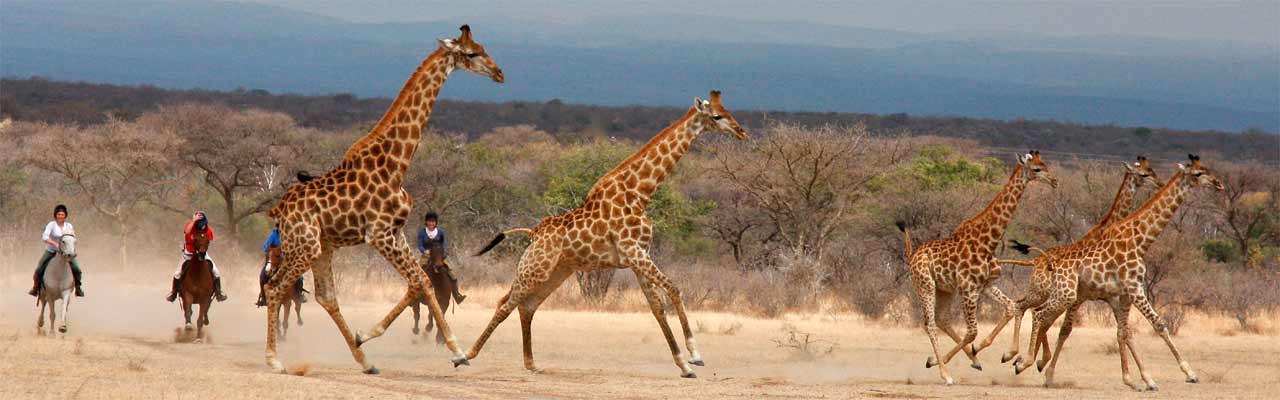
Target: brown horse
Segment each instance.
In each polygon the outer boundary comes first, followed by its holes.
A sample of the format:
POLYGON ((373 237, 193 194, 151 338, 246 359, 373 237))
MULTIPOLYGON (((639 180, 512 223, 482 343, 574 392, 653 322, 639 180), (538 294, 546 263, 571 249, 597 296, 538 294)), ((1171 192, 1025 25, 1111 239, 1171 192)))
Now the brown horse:
POLYGON ((192 305, 200 304, 200 313, 196 322, 196 335, 193 343, 200 343, 204 337, 203 332, 203 327, 209 325, 208 312, 212 303, 213 285, 212 263, 205 258, 209 243, 205 229, 198 226, 194 231, 194 243, 195 251, 191 259, 187 260, 183 263, 180 278, 180 292, 181 304, 186 322, 185 329, 189 331, 193 328, 191 319, 192 313, 192 305))
MULTIPOLYGON (((289 328, 290 310, 292 307, 295 312, 298 326, 305 325, 301 315, 302 293, 306 290, 301 286, 302 278, 300 278, 294 282, 293 295, 285 297, 279 306, 283 308, 283 316, 281 321, 277 322, 277 329, 280 335, 280 340, 286 340, 287 332, 289 328)), ((269 248, 267 255, 268 261, 273 269, 278 268, 283 265, 282 252, 278 246, 273 246, 269 248)), ((274 271, 263 271, 261 284, 265 284, 266 278, 267 280, 274 271)))
MULTIPOLYGON (((431 241, 428 256, 423 258, 421 266, 431 282, 432 288, 437 299, 444 300, 439 303, 442 313, 447 312, 450 305, 455 284, 448 276, 446 272, 448 265, 444 259, 444 252, 438 242, 431 241)), ((420 306, 426 304, 425 295, 420 295, 417 301, 411 303, 414 321, 413 334, 419 334, 420 306)), ((432 331, 434 327, 434 321, 428 309, 428 321, 426 327, 426 332, 432 331)), ((437 345, 445 343, 445 339, 441 331, 437 331, 436 336, 437 345)))

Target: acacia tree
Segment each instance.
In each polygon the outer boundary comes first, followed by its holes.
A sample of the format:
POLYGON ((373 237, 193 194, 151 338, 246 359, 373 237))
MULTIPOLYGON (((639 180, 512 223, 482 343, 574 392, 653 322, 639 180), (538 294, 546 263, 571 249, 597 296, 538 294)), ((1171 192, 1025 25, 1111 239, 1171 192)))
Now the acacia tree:
POLYGON ((750 206, 767 218, 773 236, 796 253, 820 259, 826 246, 853 217, 852 209, 867 193, 867 184, 890 163, 881 161, 881 155, 870 154, 866 126, 861 124, 849 129, 830 127, 807 129, 791 125, 773 124, 763 138, 749 143, 727 142, 712 147, 714 161, 711 170, 732 189, 748 196, 750 206))
POLYGON ((1264 261, 1260 250, 1267 245, 1275 246, 1280 239, 1280 175, 1267 168, 1260 168, 1255 165, 1241 165, 1224 163, 1218 167, 1218 175, 1224 184, 1225 193, 1212 195, 1215 199, 1212 210, 1221 217, 1218 224, 1223 233, 1235 243, 1235 250, 1239 252, 1241 263, 1247 266, 1258 266, 1264 261))
POLYGON ((21 157, 28 165, 60 175, 97 212, 111 218, 120 231, 119 253, 121 266, 128 265, 128 241, 132 225, 130 220, 136 207, 153 192, 170 181, 172 175, 174 149, 181 147, 181 140, 171 134, 149 130, 138 124, 111 118, 104 123, 83 129, 70 126, 38 124, 39 133, 28 143, 21 157))
MULTIPOLYGON (((292 182, 293 172, 317 164, 308 150, 316 142, 305 138, 314 133, 296 126, 294 120, 286 114, 256 110, 237 111, 221 105, 199 104, 183 104, 171 106, 164 106, 139 118, 141 123, 159 130, 172 133, 184 139, 180 148, 176 149, 177 161, 193 171, 200 180, 217 195, 223 206, 222 215, 226 231, 233 240, 239 237, 238 226, 249 216, 266 211, 274 204, 292 182)), ((186 215, 192 211, 177 208, 164 201, 157 201, 160 207, 186 215)))

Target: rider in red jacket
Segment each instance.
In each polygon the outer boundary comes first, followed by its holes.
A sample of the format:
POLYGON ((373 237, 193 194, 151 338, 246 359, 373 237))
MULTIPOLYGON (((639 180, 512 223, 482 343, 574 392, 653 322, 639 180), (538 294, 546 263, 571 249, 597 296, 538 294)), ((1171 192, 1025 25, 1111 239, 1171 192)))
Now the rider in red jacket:
MULTIPOLYGON (((194 235, 196 232, 196 226, 200 225, 204 226, 206 236, 211 243, 214 239, 214 235, 212 227, 208 225, 208 221, 206 215, 203 211, 197 211, 186 225, 184 229, 184 239, 183 258, 174 274, 171 292, 166 298, 167 301, 172 302, 176 299, 180 284, 183 263, 193 257, 196 250, 194 246, 194 235)), ((212 272, 214 279, 214 297, 219 301, 225 301, 228 297, 221 291, 220 274, 214 262, 206 251, 205 259, 209 261, 212 268, 212 272)))

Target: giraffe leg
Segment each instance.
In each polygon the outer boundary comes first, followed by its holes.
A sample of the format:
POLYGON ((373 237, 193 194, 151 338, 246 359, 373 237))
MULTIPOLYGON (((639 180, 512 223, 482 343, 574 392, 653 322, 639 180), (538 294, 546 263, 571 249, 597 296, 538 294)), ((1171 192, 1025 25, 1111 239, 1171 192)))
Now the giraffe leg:
POLYGON ((501 299, 490 322, 466 354, 466 359, 475 359, 493 332, 510 314, 516 307, 526 300, 530 293, 538 291, 541 281, 534 280, 536 275, 548 276, 557 269, 559 261, 559 253, 549 240, 535 240, 522 256, 517 269, 517 276, 508 294, 501 299))
POLYGON ((429 279, 417 265, 403 233, 396 229, 377 235, 369 242, 409 283, 405 294, 399 302, 389 311, 387 315, 366 333, 358 334, 356 344, 357 346, 382 335, 411 302, 417 301, 420 295, 425 297, 430 316, 434 318, 439 334, 445 337, 445 345, 452 354, 450 361, 456 366, 470 364, 459 350, 456 338, 447 322, 433 291, 426 289, 432 287, 429 279))
POLYGON ((681 377, 688 378, 697 378, 689 363, 684 358, 679 346, 676 341, 668 323, 665 313, 664 306, 660 297, 657 292, 657 284, 651 281, 649 277, 642 271, 633 269, 637 277, 640 286, 648 302, 652 312, 670 348, 674 362, 681 371, 681 377))
MULTIPOLYGON (((952 325, 951 316, 951 303, 954 297, 952 293, 939 293, 937 300, 937 309, 941 312, 937 312, 938 327, 958 345, 962 342, 962 338, 957 334, 952 325)), ((971 367, 978 370, 983 370, 976 358, 976 354, 970 351, 971 347, 964 347, 965 355, 971 360, 971 367)), ((937 364, 937 360, 930 356, 926 362, 927 368, 937 364)))
MULTIPOLYGON (((962 305, 966 321, 966 333, 963 339, 944 356, 941 363, 946 365, 958 353, 968 349, 972 342, 976 339, 977 331, 977 322, 978 300, 981 293, 976 290, 967 290, 962 293, 964 297, 962 305)), ((975 369, 981 369, 978 365, 975 369)))
POLYGON ((562 268, 554 272, 551 278, 541 284, 535 292, 526 297, 525 301, 519 302, 518 307, 522 328, 522 344, 525 368, 531 372, 538 373, 542 371, 535 363, 532 350, 531 327, 534 315, 545 299, 559 287, 566 278, 572 274, 572 269, 562 268))
POLYGON ((1031 357, 1030 360, 1025 360, 1020 356, 1016 356, 1013 361, 1013 365, 1015 369, 1015 374, 1019 374, 1036 362, 1037 354, 1042 346, 1046 348, 1049 345, 1047 339, 1047 330, 1051 327, 1054 320, 1065 311, 1065 305, 1055 301, 1051 301, 1043 307, 1035 311, 1032 328, 1029 341, 1027 355, 1031 357))
MULTIPOLYGON (((1126 385, 1137 391, 1142 391, 1147 388, 1134 383, 1131 376, 1129 366, 1129 359, 1132 354, 1136 365, 1138 365, 1139 373, 1145 375, 1142 369, 1140 360, 1138 360, 1136 352, 1132 351, 1130 337, 1131 332, 1128 326, 1130 303, 1127 296, 1117 296, 1108 300, 1109 305, 1111 306, 1116 323, 1116 333, 1117 347, 1121 362, 1122 381, 1126 385)), ((1146 383, 1147 377, 1143 376, 1143 383, 1146 383)))
MULTIPOLYGON (((330 316, 342 335, 355 361, 361 365, 363 371, 368 374, 377 374, 381 372, 371 363, 367 362, 357 340, 357 335, 353 334, 344 317, 341 313, 336 294, 330 261, 332 256, 332 250, 327 249, 317 260, 313 269, 314 286, 316 290, 314 296, 317 302, 330 316)), ((284 282, 291 282, 297 277, 290 274, 284 282)), ((286 291, 282 291, 289 295, 286 291)))
POLYGON ((693 331, 690 327, 683 303, 681 292, 667 276, 653 264, 651 260, 646 258, 636 266, 644 269, 643 273, 650 277, 651 281, 666 291, 669 300, 679 319, 686 344, 686 347, 690 355, 689 364, 700 366, 705 366, 703 359, 697 348, 696 342, 693 331))
MULTIPOLYGON (((931 342, 935 360, 942 359, 939 352, 937 334, 938 329, 936 317, 936 293, 935 285, 930 276, 917 276, 913 279, 916 291, 921 303, 922 311, 922 315, 925 321, 925 331, 931 342)), ((954 380, 950 375, 948 370, 946 364, 939 364, 938 367, 940 376, 947 386, 954 384, 954 380)), ((925 368, 931 368, 927 360, 925 368)))
POLYGON ((1141 282, 1126 286, 1126 294, 1131 298, 1134 305, 1138 310, 1148 321, 1156 332, 1158 332, 1174 356, 1186 378, 1186 382, 1191 383, 1198 383, 1198 376, 1187 361, 1185 361, 1176 346, 1172 341, 1170 333, 1165 321, 1157 312, 1150 303, 1146 296, 1145 290, 1141 282))
POLYGON ((325 255, 321 244, 318 239, 318 230, 308 226, 290 228, 291 232, 298 235, 283 244, 285 252, 289 255, 270 280, 263 287, 265 297, 267 301, 267 313, 266 326, 267 334, 265 354, 265 362, 275 373, 284 373, 285 369, 277 357, 277 347, 279 319, 279 309, 283 301, 284 296, 288 295, 284 282, 292 282, 280 279, 287 276, 291 279, 295 279, 320 261, 325 255))
MULTIPOLYGON (((1078 302, 1069 307, 1063 320, 1052 357, 1048 364, 1047 368, 1042 370, 1045 376, 1045 381, 1044 385, 1047 387, 1052 387, 1057 362, 1060 358, 1064 344, 1072 331, 1075 321, 1078 317, 1078 309, 1082 303, 1078 302)), ((1051 325, 1052 319, 1042 329, 1047 330, 1049 325, 1051 325)))
MULTIPOLYGON (((985 290, 985 294, 990 297, 1003 307, 1004 311, 1001 319, 985 339, 971 349, 971 353, 976 357, 977 354, 994 343, 995 339, 1004 328, 1009 321, 1012 320, 1016 312, 1020 309, 1017 303, 1012 300, 997 287, 992 285, 985 290)), ((1015 328, 1015 342, 1016 340, 1016 334, 1017 328, 1015 328)), ((1001 362, 1007 361, 1007 357, 1006 359, 1001 362)))

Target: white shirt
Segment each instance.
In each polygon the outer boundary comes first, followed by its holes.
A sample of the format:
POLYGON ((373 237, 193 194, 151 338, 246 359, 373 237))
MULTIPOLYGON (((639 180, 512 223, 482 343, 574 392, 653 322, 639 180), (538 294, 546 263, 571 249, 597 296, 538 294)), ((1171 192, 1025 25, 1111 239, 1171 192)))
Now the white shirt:
POLYGON ((439 230, 437 229, 428 229, 427 228, 426 233, 429 239, 434 239, 438 236, 439 230))
MULTIPOLYGON (((56 220, 48 223, 43 231, 42 240, 45 241, 52 240, 60 243, 61 237, 65 234, 74 234, 74 230, 72 224, 69 222, 64 222, 62 227, 58 227, 56 220)), ((46 243, 46 249, 52 252, 56 252, 57 250, 54 246, 46 243)))

